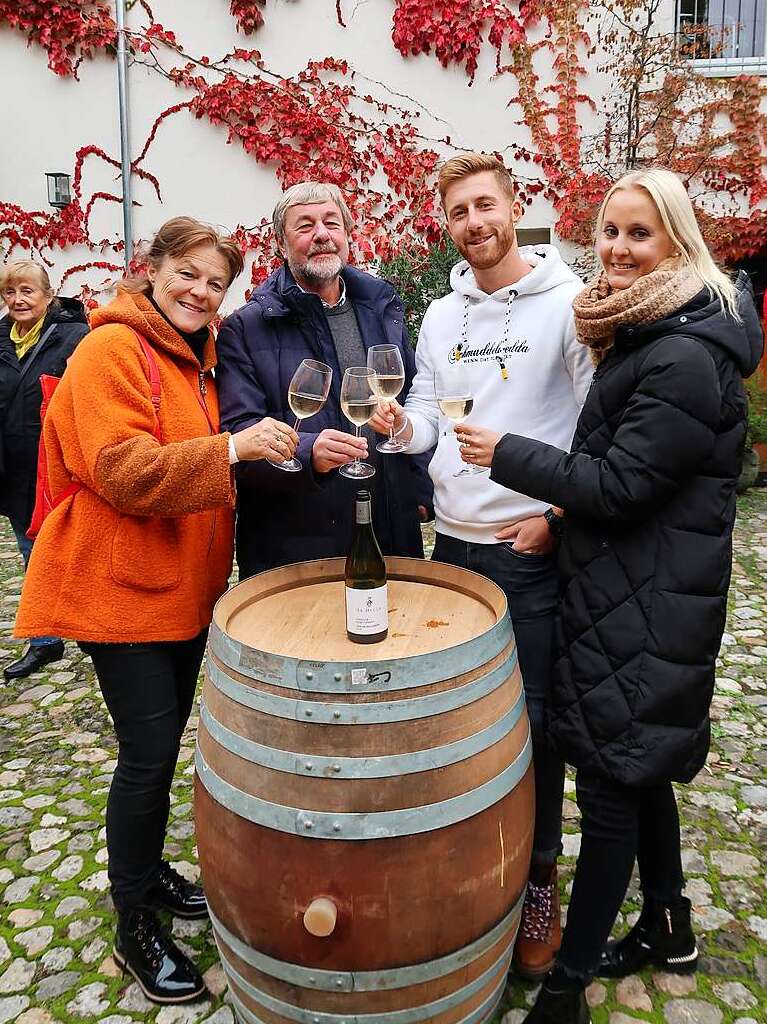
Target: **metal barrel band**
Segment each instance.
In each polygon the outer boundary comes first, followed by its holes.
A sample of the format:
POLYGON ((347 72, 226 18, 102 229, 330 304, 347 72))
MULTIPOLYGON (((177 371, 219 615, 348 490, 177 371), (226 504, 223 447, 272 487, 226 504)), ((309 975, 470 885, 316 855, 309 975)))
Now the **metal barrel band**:
POLYGON ((486 750, 510 734, 521 718, 525 707, 524 691, 520 691, 517 701, 507 713, 487 727, 459 740, 444 745, 401 754, 358 757, 333 757, 290 751, 261 744, 232 731, 218 720, 203 701, 200 710, 200 720, 214 741, 225 749, 251 763, 271 769, 301 776, 342 780, 355 779, 388 778, 434 770, 461 762, 486 750))
POLYGON ((444 977, 472 963, 495 945, 508 933, 509 945, 513 944, 524 899, 524 889, 514 906, 504 918, 490 930, 469 944, 451 953, 433 960, 402 967, 370 971, 341 972, 310 968, 273 958, 255 950, 229 931, 209 907, 209 912, 216 941, 220 940, 241 959, 256 970, 292 985, 312 990, 332 992, 367 992, 396 989, 427 982, 444 977))
POLYGON ((424 679, 436 682, 477 669, 500 654, 514 637, 509 615, 505 614, 482 635, 446 650, 399 659, 364 662, 311 662, 255 650, 232 638, 213 622, 210 631, 209 649, 228 667, 250 678, 289 689, 329 693, 362 692, 383 692, 424 686, 424 679), (360 686, 352 682, 362 673, 368 680, 360 686))
POLYGON ((239 973, 230 963, 224 960, 224 968, 228 978, 234 981, 239 988, 261 1004, 264 1008, 299 1024, 415 1024, 432 1019, 437 1014, 451 1010, 482 990, 500 970, 504 984, 512 953, 509 948, 489 968, 471 982, 449 994, 431 1002, 408 1008, 381 1013, 359 1014, 338 1014, 306 1009, 276 998, 258 989, 244 978, 239 973))
MULTIPOLYGON (((460 1021, 456 1024, 482 1024, 489 1019, 502 997, 506 982, 505 977, 483 1003, 460 1021)), ((245 1006, 235 993, 230 988, 230 993, 237 1015, 244 1024, 265 1024, 265 1022, 254 1014, 252 1010, 245 1006)), ((330 1019, 336 1024, 364 1024, 366 1015, 336 1015, 334 1018, 331 1014, 330 1019)), ((321 1018, 316 1018, 318 1022, 321 1018)))
POLYGON ((492 692, 506 682, 517 664, 516 648, 503 663, 479 678, 455 688, 443 692, 415 698, 372 703, 318 702, 287 698, 260 691, 231 679, 212 659, 207 662, 207 676, 212 686, 237 703, 261 713, 293 721, 304 721, 311 724, 354 725, 381 724, 402 721, 410 721, 441 714, 464 707, 492 692))
POLYGON ((417 834, 443 828, 474 816, 504 798, 521 781, 532 761, 532 743, 529 731, 521 753, 496 776, 472 790, 436 803, 409 808, 377 812, 338 812, 312 811, 276 804, 244 792, 218 776, 206 762, 198 745, 195 760, 198 778, 213 799, 242 818, 272 829, 309 838, 345 840, 370 840, 417 834))

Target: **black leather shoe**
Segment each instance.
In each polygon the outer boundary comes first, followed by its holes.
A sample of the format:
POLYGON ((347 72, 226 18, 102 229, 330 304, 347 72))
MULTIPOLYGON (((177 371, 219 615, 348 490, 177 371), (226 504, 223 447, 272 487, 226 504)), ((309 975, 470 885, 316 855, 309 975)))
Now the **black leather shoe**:
POLYGON ((550 975, 541 988, 533 1008, 524 1019, 523 1024, 591 1024, 591 1019, 584 988, 570 989, 559 991, 551 987, 550 975))
POLYGON ((691 974, 697 969, 698 951, 691 923, 690 900, 682 896, 667 905, 646 897, 639 919, 624 939, 608 943, 602 954, 597 974, 602 977, 613 978, 622 978, 636 973, 646 966, 651 964, 668 973, 691 974))
POLYGON ((208 916, 208 908, 206 898, 201 887, 187 881, 165 861, 161 861, 157 882, 150 894, 153 905, 170 912, 175 916, 188 919, 202 919, 208 916))
POLYGON ((147 998, 154 1003, 171 1004, 189 1002, 202 996, 206 990, 201 975, 193 963, 180 950, 161 926, 153 910, 143 907, 119 913, 114 950, 114 958, 117 964, 135 978, 147 998))
POLYGON ((64 641, 58 641, 54 643, 37 646, 30 646, 24 656, 4 669, 4 676, 6 680, 10 680, 27 677, 47 664, 62 659, 64 655, 64 641))

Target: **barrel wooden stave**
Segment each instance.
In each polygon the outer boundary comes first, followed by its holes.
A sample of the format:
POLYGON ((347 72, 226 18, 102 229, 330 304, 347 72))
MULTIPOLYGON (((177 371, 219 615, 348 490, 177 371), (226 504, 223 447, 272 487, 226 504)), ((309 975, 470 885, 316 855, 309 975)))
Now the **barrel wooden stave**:
MULTIPOLYGON (((246 1024, 311 1024, 317 1013, 322 1024, 351 1024, 355 1013, 370 1024, 424 1020, 432 1024, 477 1024, 488 1019, 502 991, 518 921, 532 841, 534 788, 527 723, 512 640, 496 627, 484 635, 420 660, 413 646, 434 644, 430 622, 414 631, 418 643, 401 633, 394 642, 405 662, 376 661, 374 653, 333 639, 339 663, 290 659, 290 644, 272 654, 250 649, 216 631, 216 625, 258 623, 258 592, 272 595, 270 608, 285 617, 280 577, 294 589, 308 582, 342 578, 342 561, 332 560, 266 573, 232 589, 217 605, 199 734, 196 803, 200 859, 216 935, 239 1017, 246 1024), (337 926, 329 938, 311 936, 302 923, 303 910, 318 896, 330 897, 338 908, 337 926), (296 834, 309 815, 323 820, 326 830, 335 814, 358 829, 342 839, 296 834), (392 686, 350 687, 348 681, 355 663, 367 665, 371 683, 394 666, 392 686), (344 991, 317 991, 300 971, 336 972, 344 991), (361 978, 378 978, 374 971, 404 981, 356 992, 361 978), (431 815, 427 830, 412 824, 414 815, 431 815), (421 666, 436 667, 436 679, 420 678, 421 666), (503 927, 490 946, 474 946, 503 927), (411 980, 414 963, 430 973, 411 980), (401 821, 418 831, 399 835, 401 821), (446 971, 441 966, 444 956, 457 965, 446 971), (413 770, 398 772, 403 758, 413 770), (469 960, 451 960, 467 949, 469 960), (245 960, 227 942, 238 943, 245 960)), ((486 629, 505 614, 505 598, 488 580, 439 564, 392 558, 398 604, 407 605, 407 579, 419 579, 419 615, 426 607, 423 577, 463 595, 433 620, 451 634, 450 621, 474 599, 479 605, 470 627, 486 629)))
POLYGON ((257 969, 240 957, 226 942, 219 939, 219 947, 223 960, 245 980, 268 995, 301 1008, 323 1013, 355 1014, 391 1012, 423 1005, 451 994, 472 983, 510 953, 519 918, 518 911, 502 937, 487 950, 476 957, 469 963, 440 977, 405 987, 351 992, 314 990, 284 981, 257 969))
POLYGON ((204 874, 206 891, 216 917, 249 945, 279 960, 321 968, 347 971, 376 970, 430 960, 467 945, 502 919, 524 889, 531 845, 535 791, 531 769, 523 780, 505 799, 478 815, 438 831, 381 840, 347 842, 291 836, 233 816, 213 800, 198 782, 196 795, 198 819, 206 818, 205 833, 197 838, 206 851, 204 874), (307 933, 301 919, 306 906, 319 895, 328 895, 340 909, 332 943, 307 933), (435 928, 435 914, 451 923, 449 927, 435 928), (269 886, 269 879, 280 879, 280 886, 269 886), (501 860, 501 834, 505 835, 501 860), (301 866, 292 872, 286 865, 301 866), (256 864, 259 878, 252 876, 256 864), (305 851, 311 841, 311 856, 305 851))

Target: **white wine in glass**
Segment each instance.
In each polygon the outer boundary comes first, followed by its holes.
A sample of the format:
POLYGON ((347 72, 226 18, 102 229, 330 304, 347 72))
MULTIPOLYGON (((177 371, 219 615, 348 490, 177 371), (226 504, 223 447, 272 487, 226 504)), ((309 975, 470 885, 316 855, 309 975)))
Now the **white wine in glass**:
MULTIPOLYGON (((355 436, 360 437, 360 427, 369 421, 377 407, 377 393, 375 389, 376 374, 369 367, 350 367, 345 371, 341 388, 341 407, 344 414, 355 426, 355 436)), ((360 479, 373 476, 376 472, 374 466, 356 459, 351 463, 341 466, 339 470, 340 474, 353 479, 360 479)))
POLYGON ((446 396, 438 399, 438 405, 442 414, 456 424, 460 422, 470 414, 473 408, 473 398, 467 397, 446 396))
POLYGON ((355 402, 342 400, 341 406, 345 416, 354 424, 359 427, 365 425, 370 419, 374 413, 377 406, 377 402, 375 396, 368 401, 363 401, 355 402))
MULTIPOLYGON (((434 392, 440 412, 455 425, 459 424, 473 412, 474 400, 468 371, 465 365, 456 363, 434 374, 434 392)), ((484 467, 471 465, 462 467, 454 476, 487 474, 489 470, 484 467)))
POLYGON ((288 395, 289 406, 297 419, 301 420, 314 415, 321 410, 324 403, 323 399, 314 395, 304 394, 298 392, 290 391, 288 395))
MULTIPOLYGON (((375 390, 378 397, 383 400, 390 401, 396 398, 402 390, 405 379, 404 366, 401 353, 398 347, 392 344, 373 345, 368 351, 367 359, 368 367, 376 374, 375 390)), ((379 443, 376 447, 379 452, 386 453, 397 453, 406 450, 407 445, 395 440, 392 426, 388 439, 379 443)))
MULTIPOLYGON (((328 396, 332 379, 332 368, 323 363, 312 359, 304 359, 296 370, 289 385, 288 396, 288 403, 295 417, 294 430, 298 428, 300 421, 314 415, 321 410, 328 396)), ((297 458, 279 461, 267 460, 276 468, 290 472, 300 472, 303 467, 297 458)))

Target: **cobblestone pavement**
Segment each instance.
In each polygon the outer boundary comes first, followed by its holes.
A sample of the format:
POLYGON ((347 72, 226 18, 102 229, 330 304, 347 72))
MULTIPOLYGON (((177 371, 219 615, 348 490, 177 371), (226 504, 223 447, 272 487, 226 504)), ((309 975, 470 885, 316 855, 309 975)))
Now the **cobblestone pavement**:
MULTIPOLYGON (((157 1008, 146 1002, 135 983, 122 976, 111 957, 113 921, 107 883, 103 815, 116 749, 89 661, 70 643, 64 660, 0 692, 0 1023, 34 1024, 150 1021, 159 1024, 234 1024, 210 931, 206 923, 173 921, 173 934, 202 967, 212 997, 194 1006, 157 1008)), ((671 1024, 760 1024, 767 1020, 767 732, 764 725, 767 712, 767 491, 752 491, 741 501, 736 537, 736 555, 727 634, 722 649, 714 701, 714 741, 708 764, 691 786, 680 788, 684 859, 702 952, 701 971, 691 979, 649 972, 617 983, 594 983, 589 992, 594 1024, 630 1024, 633 1020, 671 1024)), ((192 765, 196 718, 194 714, 184 738, 173 790, 167 853, 178 869, 193 880, 197 876, 192 817, 192 765)), ((21 566, 7 521, 0 518, 0 668, 18 656, 24 647, 10 637, 22 579, 21 566)), ((569 781, 562 886, 565 902, 579 842, 578 816, 569 781)), ((512 980, 496 1022, 519 1024, 536 990, 512 980)), ((632 898, 618 932, 635 918, 638 904, 632 898)))

